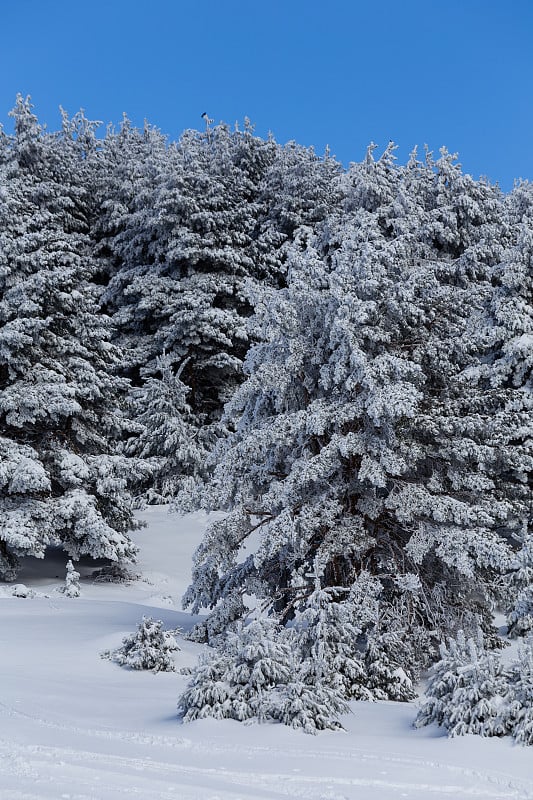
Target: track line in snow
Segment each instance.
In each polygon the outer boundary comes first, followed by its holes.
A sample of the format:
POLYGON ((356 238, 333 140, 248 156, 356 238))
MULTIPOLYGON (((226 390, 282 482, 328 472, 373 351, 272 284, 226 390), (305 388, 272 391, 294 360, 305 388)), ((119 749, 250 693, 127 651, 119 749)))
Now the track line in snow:
POLYGON ((83 736, 123 742, 130 742, 135 744, 166 747, 174 749, 185 749, 195 746, 192 740, 182 737, 169 737, 108 729, 96 729, 84 728, 66 723, 43 718, 15 708, 0 701, 0 712, 6 716, 24 719, 36 725, 61 731, 79 736, 83 736))
MULTIPOLYGON (((187 800, 192 797, 227 796, 245 800, 263 798, 270 800, 293 798, 309 800, 324 800, 328 798, 355 798, 364 789, 366 798, 375 795, 393 797, 447 798, 452 796, 482 800, 525 800, 533 795, 523 793, 524 787, 500 783, 492 787, 480 785, 473 771, 469 776, 475 780, 470 786, 459 783, 444 783, 439 786, 425 780, 403 779, 389 780, 375 777, 342 777, 330 775, 314 776, 282 772, 270 773, 169 763, 149 758, 135 758, 70 748, 50 747, 42 745, 26 745, 14 751, 12 744, 0 740, 0 753, 3 761, 27 765, 25 769, 14 773, 25 780, 68 784, 71 778, 78 798, 84 797, 86 787, 98 787, 98 794, 91 797, 127 794, 145 798, 148 790, 150 800, 187 800), (120 786, 123 776, 139 775, 139 787, 134 786, 130 779, 127 786, 120 786)), ((491 782, 488 776, 480 776, 483 780, 491 782)))
MULTIPOLYGON (((499 771, 483 771, 397 753, 378 753, 360 748, 338 749, 331 752, 314 748, 280 748, 265 746, 239 746, 204 738, 201 748, 207 756, 215 754, 233 754, 250 757, 264 755, 270 756, 285 755, 304 760, 323 759, 363 765, 371 762, 418 770, 427 769, 448 774, 452 781, 444 780, 442 786, 405 782, 397 785, 380 779, 369 779, 307 778, 300 774, 297 779, 300 784, 318 783, 333 786, 340 780, 346 781, 345 787, 394 788, 405 792, 424 791, 429 796, 444 796, 467 794, 472 797, 501 798, 519 798, 523 800, 533 800, 533 782, 519 779, 499 771), (467 791, 452 780, 463 778, 491 785, 496 791, 483 790, 476 794, 475 788, 467 791)), ((189 739, 168 737, 102 729, 88 729, 42 718, 0 703, 0 712, 8 716, 26 719, 32 724, 63 731, 78 737, 83 736, 124 743, 177 750, 198 749, 198 745, 189 739)), ((189 772, 197 776, 209 774, 200 768, 171 765, 159 764, 164 769, 169 768, 173 775, 176 769, 180 775, 189 772)), ((138 770, 134 763, 141 763, 143 770, 158 762, 126 757, 124 763, 128 770, 138 770)), ((277 776, 286 785, 296 788, 294 775, 277 776)), ((101 753, 92 753, 90 759, 99 761, 101 767, 103 757, 101 753)), ((278 797, 299 797, 299 793, 288 794, 285 790, 278 797)), ((105 756, 116 764, 120 762, 121 756, 105 756)), ((82 751, 65 751, 59 748, 58 753, 69 752, 75 757, 82 751)), ((267 780, 270 791, 275 789, 267 780)))

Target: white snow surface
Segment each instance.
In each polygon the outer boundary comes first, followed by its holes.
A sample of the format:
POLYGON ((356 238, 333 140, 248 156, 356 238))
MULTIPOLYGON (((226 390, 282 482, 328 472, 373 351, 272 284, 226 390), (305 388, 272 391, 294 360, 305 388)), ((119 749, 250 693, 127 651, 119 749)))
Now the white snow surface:
MULTIPOLYGON (((118 647, 124 636, 133 632, 144 614, 163 620, 166 627, 191 628, 193 618, 181 610, 181 597, 189 581, 191 556, 200 539, 208 517, 198 513, 179 518, 160 506, 141 512, 149 526, 133 535, 140 548, 138 579, 128 584, 97 583, 91 577, 95 562, 82 562, 81 598, 69 598, 57 591, 64 583, 66 556, 56 550, 43 561, 27 559, 17 581, 34 590, 25 597, 12 596, 13 584, 0 584, 0 800, 115 800, 124 797, 158 800, 388 800, 405 797, 411 800, 533 798, 533 748, 521 748, 506 740, 482 739, 472 736, 448 740, 436 726, 414 731, 415 704, 391 703, 352 703, 353 713, 342 719, 347 732, 326 732, 315 737, 278 725, 206 720, 184 725, 177 720, 176 701, 188 678, 178 673, 135 672, 100 658, 101 651, 118 647)), ((178 638, 177 667, 192 665, 202 647, 178 638)))

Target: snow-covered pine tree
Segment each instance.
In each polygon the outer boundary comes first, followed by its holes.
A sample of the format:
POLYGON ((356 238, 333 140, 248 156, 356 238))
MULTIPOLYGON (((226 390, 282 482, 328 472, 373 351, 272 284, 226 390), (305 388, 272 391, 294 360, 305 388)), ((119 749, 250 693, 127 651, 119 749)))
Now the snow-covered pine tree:
POLYGON ((155 673, 161 671, 175 671, 175 663, 172 654, 179 649, 175 637, 175 631, 164 631, 162 620, 158 620, 144 616, 138 626, 136 632, 124 638, 121 647, 114 651, 102 653, 102 657, 108 658, 122 666, 137 670, 151 670, 155 673))
MULTIPOLYGON (((165 352, 176 368, 187 358, 185 381, 191 388, 191 405, 196 413, 208 413, 221 402, 216 397, 216 370, 222 377, 236 367, 246 336, 239 310, 244 300, 236 286, 251 272, 253 264, 247 252, 254 223, 254 187, 250 178, 238 168, 243 149, 240 134, 232 136, 225 126, 216 126, 208 135, 190 131, 185 133, 179 143, 168 148, 155 180, 146 181, 152 192, 142 196, 137 211, 125 218, 124 227, 113 240, 112 245, 120 266, 105 295, 105 301, 114 314, 119 330, 127 345, 128 365, 133 374, 141 368, 146 372, 152 364, 156 373, 155 359, 165 352)), ((142 175, 143 162, 135 164, 142 175)))
POLYGON ((476 638, 467 639, 462 631, 458 632, 456 639, 450 639, 447 645, 441 644, 439 661, 432 666, 425 699, 415 721, 417 728, 434 723, 446 728, 450 737, 468 734, 476 734, 484 736, 501 736, 508 732, 506 705, 505 700, 508 678, 497 656, 486 651, 483 644, 483 637, 480 629, 476 638))
POLYGON ((434 722, 446 728, 449 736, 476 734, 484 736, 498 736, 511 735, 518 744, 533 745, 533 644, 530 639, 519 648, 518 658, 505 670, 499 658, 484 649, 481 630, 476 639, 467 639, 461 631, 455 640, 451 640, 440 648, 441 659, 432 667, 425 699, 415 721, 417 728, 434 722))
POLYGON ((414 699, 416 695, 413 689, 413 681, 408 669, 412 666, 416 669, 419 664, 414 663, 410 652, 413 648, 412 642, 404 642, 405 634, 402 630, 380 631, 380 623, 378 619, 375 628, 368 634, 364 661, 366 677, 366 688, 373 699, 380 700, 408 701, 414 699))
MULTIPOLYGON (((217 126, 209 135, 188 131, 179 143, 162 150, 160 140, 148 128, 142 137, 127 124, 117 136, 108 136, 107 157, 115 161, 115 201, 104 194, 105 248, 113 255, 114 275, 102 298, 113 315, 124 354, 123 371, 135 384, 133 410, 138 407, 146 420, 152 413, 161 420, 161 408, 149 405, 159 392, 168 395, 168 381, 161 375, 158 359, 164 354, 169 369, 179 375, 188 392, 187 403, 182 403, 184 440, 175 451, 170 478, 165 477, 165 495, 178 488, 184 477, 196 473, 200 462, 190 454, 189 439, 202 437, 189 426, 202 427, 217 417, 235 379, 247 339, 242 317, 243 299, 236 287, 250 271, 252 262, 247 254, 253 221, 253 186, 240 182, 234 139, 224 127, 217 126), (137 187, 132 196, 130 185, 137 187)), ((131 455, 147 451, 145 440, 135 441, 139 430, 134 423, 127 451, 131 455)), ((150 479, 143 486, 152 502, 161 496, 161 486, 150 487, 150 479)), ((178 423, 175 408, 167 424, 178 423)))
MULTIPOLYGON (((481 204, 488 209, 484 219, 478 225, 483 237, 458 260, 457 279, 464 283, 469 280, 483 303, 473 302, 466 340, 477 350, 477 357, 459 376, 457 387, 463 385, 472 411, 465 415, 465 402, 459 398, 448 404, 448 415, 455 414, 455 425, 463 440, 461 447, 454 438, 447 458, 457 476, 466 474, 462 461, 465 454, 470 462, 474 453, 479 465, 477 480, 480 492, 498 501, 503 512, 498 528, 499 538, 506 543, 507 555, 502 554, 503 575, 498 576, 493 570, 489 586, 484 582, 492 597, 509 608, 509 631, 512 636, 528 631, 529 596, 533 582, 533 541, 531 536, 533 484, 533 450, 531 352, 530 343, 533 334, 532 253, 531 225, 533 218, 533 194, 522 184, 502 203, 481 204)), ((476 208, 476 199, 466 202, 463 182, 463 210, 476 208)), ((478 210, 472 214, 481 219, 484 215, 478 210)))
POLYGON ((279 687, 287 684, 292 676, 296 662, 292 644, 295 637, 272 620, 257 619, 244 626, 238 631, 229 633, 227 639, 216 649, 209 648, 201 657, 188 686, 180 698, 178 706, 180 714, 185 721, 208 717, 235 719, 241 721, 254 718, 260 721, 265 721, 280 718, 277 703, 277 694, 279 687))
POLYGON ((529 639, 519 649, 518 658, 511 666, 507 693, 505 698, 506 704, 507 726, 515 742, 524 745, 533 745, 533 640, 529 639))
MULTIPOLYGON (((125 114, 118 131, 109 127, 104 139, 100 141, 96 155, 92 162, 92 188, 95 211, 91 234, 94 241, 94 250, 100 264, 100 282, 104 288, 114 278, 118 284, 111 294, 126 292, 137 272, 155 261, 159 249, 153 215, 154 203, 159 187, 164 178, 167 155, 167 140, 158 130, 146 124, 141 130, 134 127, 125 114)), ((116 320, 124 325, 120 330, 124 346, 125 367, 130 363, 129 354, 135 343, 128 338, 139 333, 132 324, 127 326, 124 320, 116 320)), ((115 311, 115 305, 111 301, 110 310, 115 311)))
POLYGON ((134 524, 126 489, 126 464, 113 454, 112 440, 120 435, 121 425, 118 403, 125 386, 109 374, 117 355, 111 346, 108 321, 98 313, 97 292, 91 281, 91 252, 83 206, 84 191, 73 168, 77 143, 71 135, 58 137, 42 132, 27 100, 19 97, 14 111, 15 135, 8 143, 0 205, 0 443, 2 458, 0 485, 0 575, 10 579, 16 571, 19 555, 43 556, 48 544, 61 544, 73 559, 83 554, 119 561, 133 558, 136 552, 127 534, 134 524))
POLYGON ((175 372, 171 359, 165 354, 156 359, 157 374, 148 376, 142 386, 132 388, 130 395, 132 426, 134 433, 124 445, 125 454, 140 457, 150 468, 149 489, 145 489, 146 477, 140 482, 140 488, 145 490, 145 497, 148 503, 164 503, 174 498, 187 481, 203 473, 203 463, 207 453, 207 446, 203 444, 204 432, 196 423, 187 400, 190 389, 181 381, 180 377, 184 364, 175 372))
MULTIPOLYGON (((323 219, 331 203, 339 166, 332 158, 318 159, 311 151, 294 146, 280 147, 271 139, 264 141, 255 136, 248 121, 243 131, 231 131, 224 125, 217 125, 204 134, 187 130, 178 143, 167 148, 163 158, 157 146, 155 162, 151 151, 140 158, 138 137, 130 129, 119 132, 126 148, 133 136, 131 152, 120 154, 130 166, 125 175, 134 173, 138 199, 131 199, 128 176, 125 189, 118 186, 123 169, 115 166, 118 202, 107 198, 102 206, 107 234, 102 238, 106 251, 113 254, 114 276, 104 294, 105 307, 111 310, 125 351, 124 371, 141 388, 146 380, 160 380, 157 360, 164 352, 175 373, 181 368, 181 379, 188 388, 188 420, 203 430, 199 436, 211 441, 220 435, 218 422, 224 405, 242 379, 242 360, 249 346, 247 319, 252 311, 254 283, 278 284, 284 280, 287 245, 301 221, 323 219), (152 165, 144 176, 144 158, 152 165)), ((191 463, 175 461, 176 475, 190 475, 191 463)), ((141 452, 143 445, 136 446, 133 436, 127 452, 141 452)), ((112 135, 107 149, 114 159, 117 152, 112 135)))
MULTIPOLYGON (((310 595, 304 600, 293 624, 294 629, 298 631, 301 662, 298 672, 300 681, 311 686, 321 684, 332 689, 345 699, 373 700, 375 695, 367 688, 368 679, 364 657, 364 632, 361 622, 364 612, 354 606, 350 591, 343 587, 332 587, 322 588, 322 577, 319 573, 319 563, 315 560, 314 588, 310 595)), ((359 597, 360 601, 376 605, 371 590, 374 583, 363 576, 360 584, 365 583, 370 591, 365 598, 359 597)))
POLYGON ((80 584, 80 573, 75 570, 72 560, 69 559, 66 566, 66 574, 65 585, 62 590, 66 596, 72 598, 79 597, 81 593, 80 584))
POLYGON ((324 157, 319 157, 312 148, 305 148, 292 141, 283 146, 276 146, 275 156, 264 173, 260 182, 259 204, 255 234, 253 240, 253 259, 266 266, 268 273, 279 276, 281 284, 285 283, 288 252, 298 230, 303 227, 314 229, 321 224, 342 204, 343 186, 341 164, 326 150, 324 157))
POLYGON ((337 730, 344 729, 338 717, 349 712, 349 707, 338 692, 320 680, 309 682, 309 674, 298 670, 286 686, 281 687, 278 697, 275 702, 276 716, 284 724, 297 729, 301 729, 306 733, 314 735, 323 730, 337 730))
POLYGON ((193 607, 212 606, 221 629, 236 619, 234 598, 244 592, 257 595, 284 624, 298 611, 296 600, 312 592, 308 575, 317 556, 324 567, 324 587, 350 588, 364 569, 381 582, 378 635, 384 652, 402 653, 403 663, 392 662, 408 675, 432 658, 438 639, 462 626, 473 631, 480 616, 490 628, 492 598, 497 594, 497 576, 506 570, 513 547, 509 536, 500 535, 521 525, 516 507, 506 497, 508 458, 497 440, 490 438, 492 409, 475 381, 469 389, 468 373, 485 354, 475 330, 490 295, 490 268, 501 252, 500 244, 485 244, 499 235, 498 208, 503 232, 507 236, 506 217, 497 190, 462 178, 445 153, 442 162, 419 164, 414 156, 406 169, 395 168, 391 146, 377 162, 372 156, 346 173, 344 213, 333 214, 319 231, 301 228, 289 255, 287 288, 259 290, 254 300, 257 345, 248 352, 245 367, 248 378, 225 408, 228 425, 236 430, 214 453, 214 481, 202 500, 206 508, 222 508, 230 513, 209 530, 195 557, 193 581, 184 601, 193 607), (401 631, 381 624, 407 595, 396 579, 411 576, 419 588, 410 594, 409 618, 401 631), (450 213, 450 246, 438 234, 438 209, 446 190, 453 208, 455 185, 463 215, 450 213), (242 548, 254 533, 253 556, 242 548), (420 631, 428 631, 425 651, 418 643, 420 631), (473 196, 472 210, 463 196, 473 196))
POLYGON ((281 722, 292 727, 301 728, 308 733, 316 733, 320 730, 342 728, 337 716, 347 712, 348 708, 339 693, 325 682, 313 680, 300 651, 300 639, 294 630, 286 629, 271 619, 257 619, 235 631, 230 632, 215 648, 208 648, 193 671, 191 680, 178 702, 179 714, 185 722, 207 717, 228 718, 240 721, 253 720, 260 722, 281 722))
POLYGON ((487 392, 499 399, 499 413, 495 419, 494 432, 507 456, 503 467, 509 474, 508 497, 514 504, 515 529, 508 532, 515 549, 507 582, 510 605, 519 594, 522 617, 525 610, 523 604, 533 591, 533 192, 530 186, 518 186, 508 199, 509 211, 512 224, 512 246, 508 246, 493 271, 492 280, 495 287, 486 324, 489 354, 480 377, 487 392))

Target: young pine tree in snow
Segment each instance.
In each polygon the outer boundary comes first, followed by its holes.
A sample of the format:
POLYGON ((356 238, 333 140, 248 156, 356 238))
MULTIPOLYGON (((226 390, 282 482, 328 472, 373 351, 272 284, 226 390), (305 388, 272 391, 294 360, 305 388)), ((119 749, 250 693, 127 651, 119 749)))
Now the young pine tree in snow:
POLYGON ((515 742, 524 745, 533 745, 533 641, 529 638, 519 650, 518 658, 511 667, 506 698, 508 727, 515 742))
POLYGON ((184 721, 209 717, 234 719, 239 721, 254 720, 261 722, 281 722, 309 733, 315 733, 320 730, 342 728, 337 717, 348 710, 340 695, 324 682, 311 680, 299 650, 299 639, 293 630, 286 630, 273 620, 258 619, 228 635, 214 649, 209 648, 201 657, 188 686, 179 701, 179 711, 184 721))
POLYGON ((484 650, 482 632, 478 632, 477 640, 467 638, 460 630, 456 639, 449 640, 448 645, 442 644, 440 650, 441 659, 431 668, 430 677, 425 699, 415 722, 417 728, 434 722, 446 728, 449 736, 476 734, 483 736, 501 736, 507 732, 507 714, 505 710, 505 697, 507 693, 507 676, 498 657, 484 650))
POLYGON ((72 598, 80 596, 81 592, 79 581, 80 581, 80 573, 76 571, 71 560, 68 560, 66 568, 66 573, 65 586, 63 587, 63 591, 66 596, 72 598))
POLYGON ((321 684, 334 690, 344 699, 374 700, 374 695, 367 687, 368 678, 364 658, 364 647, 359 643, 365 628, 365 612, 362 606, 366 602, 372 604, 373 599, 371 591, 373 582, 369 580, 366 588, 370 591, 366 598, 357 598, 363 602, 356 606, 351 591, 341 587, 321 588, 322 579, 318 572, 318 564, 315 560, 314 589, 304 601, 293 625, 298 632, 301 661, 298 674, 301 680, 311 686, 321 684))
POLYGON ((167 502, 176 496, 187 480, 202 474, 207 448, 202 442, 203 430, 196 424, 187 400, 190 389, 181 380, 180 376, 184 365, 175 373, 171 360, 166 354, 156 359, 157 375, 148 376, 141 387, 135 387, 131 390, 130 397, 134 434, 125 444, 124 449, 127 455, 138 457, 149 466, 149 477, 145 476, 138 489, 144 489, 148 503, 167 502))
POLYGON ((103 657, 109 658, 120 665, 137 670, 150 670, 154 672, 165 671, 175 671, 175 665, 172 653, 179 649, 173 632, 163 630, 163 621, 144 616, 135 633, 124 638, 122 646, 113 652, 104 652, 103 657))
POLYGON ((185 722, 210 716, 217 718, 231 718, 241 721, 249 719, 268 720, 276 719, 279 713, 275 701, 279 686, 287 684, 294 670, 295 657, 292 645, 293 636, 271 620, 254 620, 238 631, 228 633, 227 639, 215 649, 209 648, 200 659, 189 684, 179 701, 179 711, 185 722))
POLYGON ((506 671, 496 656, 485 651, 480 638, 466 640, 461 631, 455 640, 450 640, 447 646, 441 645, 441 660, 433 666, 425 699, 414 725, 418 727, 435 722, 447 729, 449 736, 476 734, 484 736, 497 736, 510 735, 518 744, 533 746, 533 643, 529 640, 519 650, 517 658, 506 671))
POLYGON ((372 699, 381 700, 410 701, 416 697, 413 687, 413 682, 408 672, 411 660, 409 656, 409 644, 404 641, 400 631, 380 631, 378 622, 375 629, 370 632, 367 639, 364 661, 366 677, 366 688, 372 699))
POLYGON ((127 493, 127 467, 123 458, 113 455, 113 442, 121 433, 120 400, 125 386, 110 374, 117 355, 111 346, 108 320, 99 314, 96 289, 91 282, 91 251, 80 176, 73 170, 75 141, 68 137, 58 138, 42 132, 28 102, 19 97, 14 113, 15 133, 8 145, 0 203, 0 450, 3 458, 0 473, 0 575, 7 579, 15 574, 19 555, 43 556, 48 544, 61 544, 73 559, 83 554, 119 561, 133 558, 135 550, 126 532, 135 526, 127 493))
POLYGON ((276 715, 283 724, 298 729, 302 729, 305 733, 314 734, 324 730, 338 730, 344 729, 338 717, 349 712, 349 708, 339 693, 319 680, 313 683, 309 683, 309 675, 298 671, 292 679, 280 690, 279 697, 276 701, 276 715))

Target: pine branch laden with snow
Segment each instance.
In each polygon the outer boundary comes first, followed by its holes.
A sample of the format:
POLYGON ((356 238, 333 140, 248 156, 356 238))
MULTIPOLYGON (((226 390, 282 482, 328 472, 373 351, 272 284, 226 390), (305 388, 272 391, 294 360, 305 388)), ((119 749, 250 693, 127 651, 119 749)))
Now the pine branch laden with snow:
POLYGON ((179 649, 173 632, 163 630, 163 624, 161 620, 157 620, 144 616, 135 633, 124 638, 122 646, 116 650, 103 653, 101 657, 108 658, 121 666, 136 670, 150 670, 156 673, 161 671, 170 672, 177 671, 173 655, 179 649))

